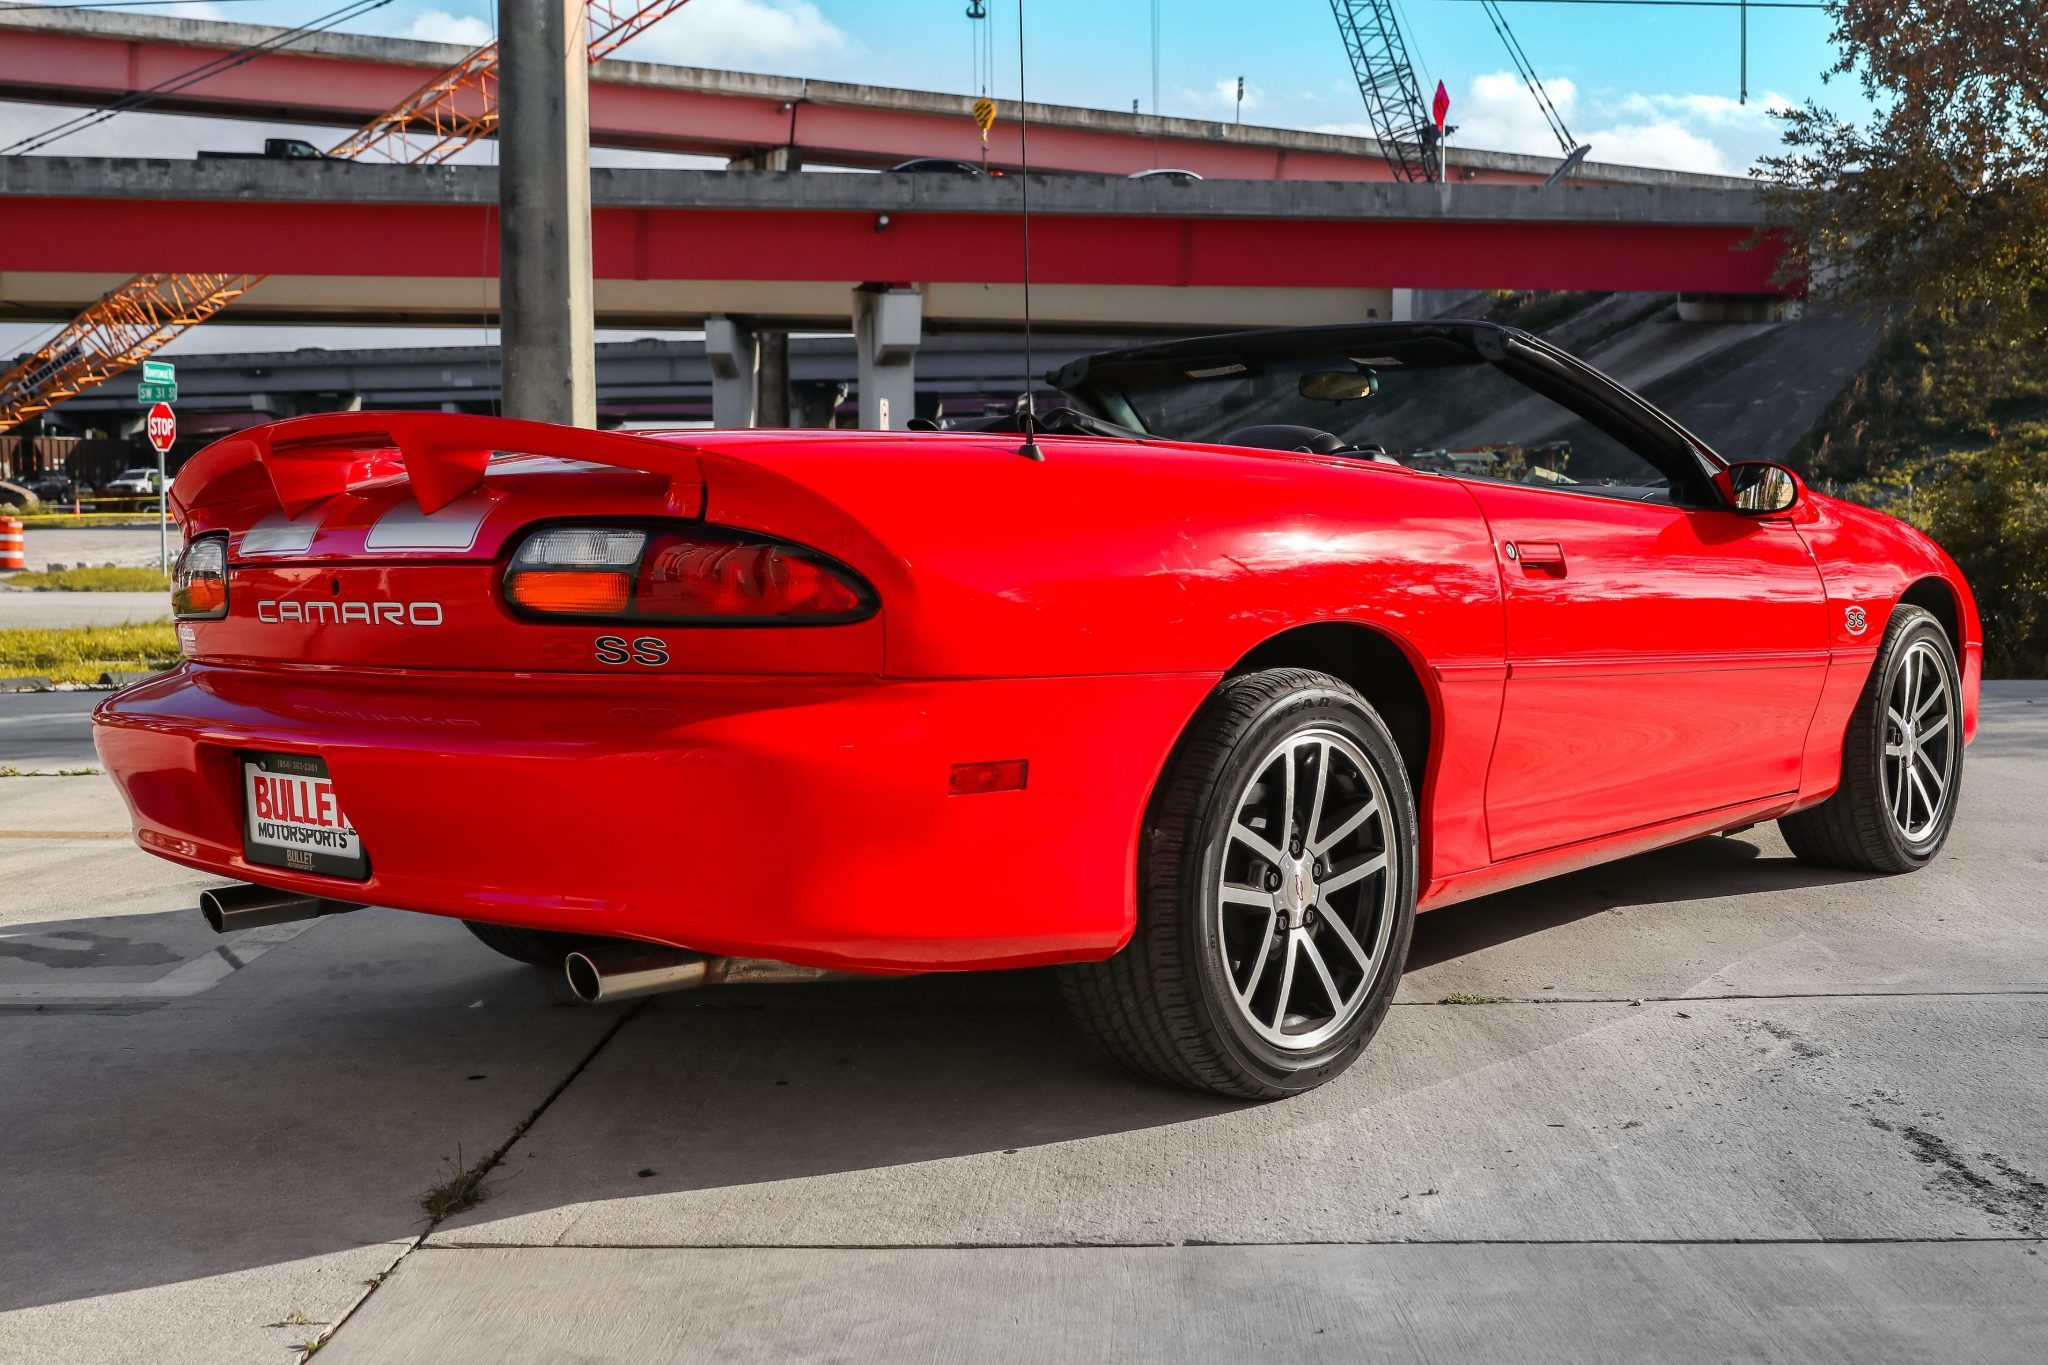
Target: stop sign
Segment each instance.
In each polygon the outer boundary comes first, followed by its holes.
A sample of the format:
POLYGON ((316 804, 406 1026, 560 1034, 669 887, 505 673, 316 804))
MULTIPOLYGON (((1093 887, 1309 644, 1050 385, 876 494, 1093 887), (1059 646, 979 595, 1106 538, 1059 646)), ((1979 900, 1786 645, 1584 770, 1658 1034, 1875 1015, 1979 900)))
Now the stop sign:
POLYGON ((170 405, 159 401, 149 409, 146 420, 146 434, 151 445, 161 454, 168 454, 176 439, 177 429, 174 413, 170 405))

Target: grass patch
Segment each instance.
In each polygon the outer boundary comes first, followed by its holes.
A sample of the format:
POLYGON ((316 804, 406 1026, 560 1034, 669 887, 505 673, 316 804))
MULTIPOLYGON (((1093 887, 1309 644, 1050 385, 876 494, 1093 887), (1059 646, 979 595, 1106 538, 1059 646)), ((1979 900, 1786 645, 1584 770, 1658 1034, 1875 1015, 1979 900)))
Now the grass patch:
POLYGON ((110 567, 67 568, 55 571, 26 571, 17 573, 4 581, 7 586, 26 589, 124 592, 169 591, 169 577, 157 568, 110 567))
POLYGON ((485 1179, 499 1158, 495 1152, 472 1166, 463 1165, 460 1147, 454 1158, 444 1158, 451 1169, 451 1177, 419 1197, 419 1205, 434 1224, 475 1207, 482 1202, 486 1194, 485 1179))
POLYGON ((155 671, 173 666, 180 656, 173 624, 157 623, 67 628, 24 628, 0 629, 0 676, 43 675, 55 682, 97 682, 102 673, 113 670, 155 671))
POLYGON ((55 776, 62 777, 99 775, 102 770, 95 768, 74 768, 51 770, 25 770, 13 765, 0 765, 0 778, 33 777, 42 777, 55 776))
POLYGON ((1456 992, 1440 999, 1438 1003, 1444 1005, 1487 1005, 1503 1003, 1503 997, 1478 995, 1461 992, 1456 992))

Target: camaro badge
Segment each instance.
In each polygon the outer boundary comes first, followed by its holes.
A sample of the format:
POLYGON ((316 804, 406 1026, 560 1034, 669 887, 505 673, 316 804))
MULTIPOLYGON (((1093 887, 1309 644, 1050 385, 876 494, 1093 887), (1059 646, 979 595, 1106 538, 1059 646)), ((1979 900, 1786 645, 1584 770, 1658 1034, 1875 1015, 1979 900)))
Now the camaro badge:
POLYGON ((1851 606, 1847 608, 1845 624, 1848 631, 1851 635, 1861 635, 1867 629, 1867 619, 1864 609, 1860 606, 1851 606))

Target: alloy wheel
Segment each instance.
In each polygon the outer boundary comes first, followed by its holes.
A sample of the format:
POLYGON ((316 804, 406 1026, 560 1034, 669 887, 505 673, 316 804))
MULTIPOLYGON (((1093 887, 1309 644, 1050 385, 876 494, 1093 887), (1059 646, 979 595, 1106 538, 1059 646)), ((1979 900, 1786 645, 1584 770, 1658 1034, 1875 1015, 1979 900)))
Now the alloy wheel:
POLYGON ((1387 794, 1369 758, 1351 738, 1331 728, 1301 730, 1280 740, 1255 767, 1232 803, 1214 902, 1216 938, 1228 991, 1243 1025, 1270 1045, 1291 1052, 1315 1049, 1343 1030, 1369 998, 1384 963, 1393 922, 1397 881, 1387 794))
POLYGON ((1906 649, 1886 695, 1883 759, 1880 766, 1886 812, 1901 836, 1910 844, 1922 843, 1940 827, 1953 784, 1958 753, 1955 696, 1944 661, 1933 643, 1920 638, 1906 649))

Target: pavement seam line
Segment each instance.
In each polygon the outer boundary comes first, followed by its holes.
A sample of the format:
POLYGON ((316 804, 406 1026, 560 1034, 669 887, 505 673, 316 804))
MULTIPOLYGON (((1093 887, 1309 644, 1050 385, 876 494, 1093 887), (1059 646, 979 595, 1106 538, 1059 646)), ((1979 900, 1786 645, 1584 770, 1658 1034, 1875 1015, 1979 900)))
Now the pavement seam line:
POLYGON ((0 839, 11 840, 65 840, 126 841, 132 836, 126 832, 7 830, 0 830, 0 839))
POLYGON ((1392 1002, 1395 1008, 1435 1007, 1454 1008, 1481 1008, 1522 1005, 1707 1003, 1723 1001, 1818 1000, 1886 1000, 2025 997, 2048 995, 2048 987, 2020 987, 1998 990, 1915 991, 1833 991, 1683 995, 1651 995, 1623 997, 1536 996, 1510 996, 1476 1000, 1416 1000, 1392 1002))
MULTIPOLYGON (((504 1142, 479 1164, 484 1175, 497 1168, 515 1145, 610 1043, 630 1020, 640 1013, 645 1005, 635 1004, 624 1011, 527 1116, 515 1126, 504 1142)), ((397 1269, 435 1233, 445 1219, 433 1218, 427 1225, 345 1311, 300 1354, 299 1361, 304 1362, 331 1341, 397 1269)))
POLYGON ((1107 1251, 1218 1248, 1287 1248, 1520 1246, 1533 1247, 1613 1246, 1674 1247, 1711 1246, 1801 1247, 1858 1246, 2048 1245, 2048 1237, 2038 1233, 1976 1236, 1924 1237, 1588 1238, 1378 1238, 1351 1240, 1228 1241, 1201 1239, 1119 1242, 1065 1241, 882 1243, 630 1243, 544 1243, 437 1241, 426 1250, 652 1251, 724 1252, 729 1251, 903 1251, 924 1252, 1063 1250, 1107 1251))

